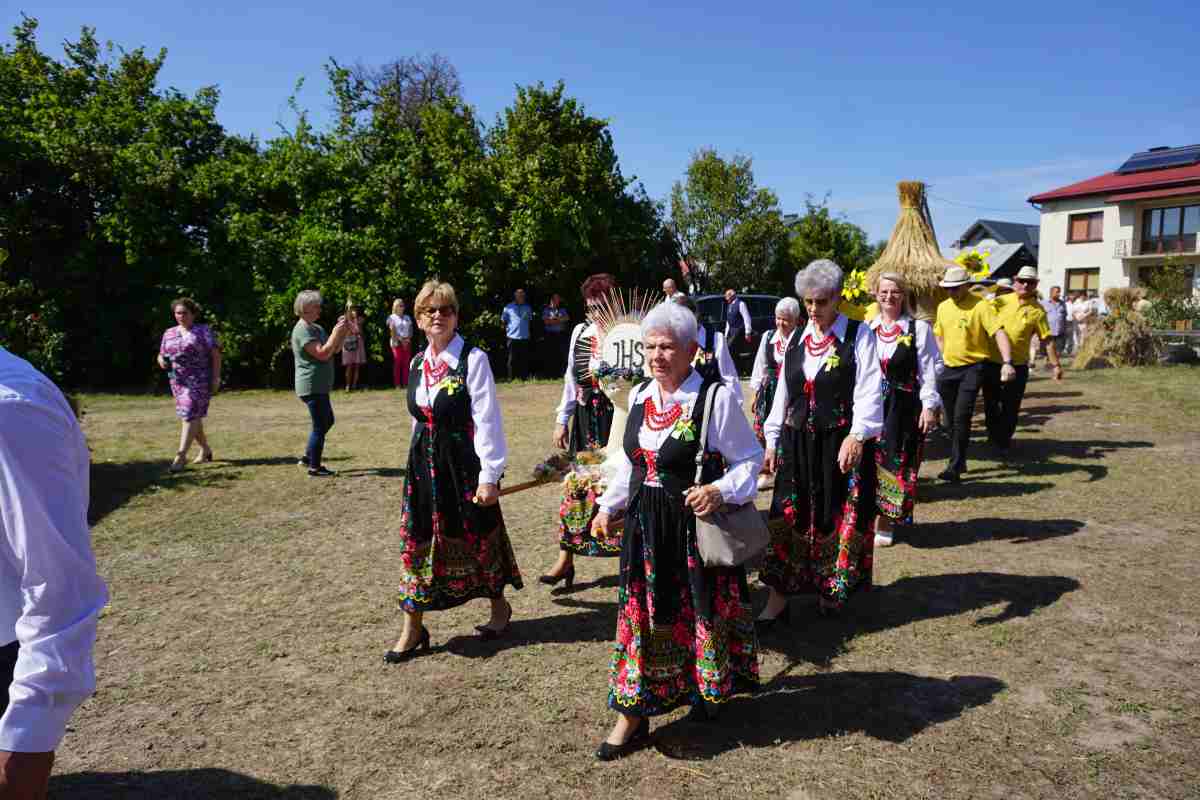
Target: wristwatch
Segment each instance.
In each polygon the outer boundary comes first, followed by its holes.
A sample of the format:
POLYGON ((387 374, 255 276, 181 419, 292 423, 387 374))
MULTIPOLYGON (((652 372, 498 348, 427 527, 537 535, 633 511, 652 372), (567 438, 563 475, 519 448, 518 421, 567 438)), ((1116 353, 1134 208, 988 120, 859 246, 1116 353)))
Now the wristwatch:
POLYGON ((1013 366, 1013 362, 1011 360, 1003 361, 1003 365, 1009 366, 1013 366))
POLYGON ((861 433, 852 433, 854 440, 861 444, 865 441, 865 436, 861 433))

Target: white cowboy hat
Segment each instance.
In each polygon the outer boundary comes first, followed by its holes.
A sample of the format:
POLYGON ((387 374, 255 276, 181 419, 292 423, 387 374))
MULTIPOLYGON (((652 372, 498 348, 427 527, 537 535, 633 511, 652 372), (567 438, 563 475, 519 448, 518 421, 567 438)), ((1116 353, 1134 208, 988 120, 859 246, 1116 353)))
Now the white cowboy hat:
POLYGON ((942 288, 955 288, 966 284, 972 282, 972 278, 966 269, 960 266, 954 266, 948 268, 939 284, 942 288))
POLYGON ((1012 280, 1008 278, 1000 278, 995 281, 995 293, 1000 294, 1009 293, 1014 291, 1013 287, 1012 280))
POLYGON ((1032 266, 1023 266, 1015 276, 1017 279, 1038 280, 1038 272, 1036 268, 1032 266))

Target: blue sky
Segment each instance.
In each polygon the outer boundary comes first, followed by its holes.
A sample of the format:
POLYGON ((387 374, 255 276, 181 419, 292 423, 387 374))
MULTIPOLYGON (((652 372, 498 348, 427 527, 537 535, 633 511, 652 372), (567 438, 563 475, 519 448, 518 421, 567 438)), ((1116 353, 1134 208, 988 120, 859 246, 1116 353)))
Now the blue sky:
POLYGON ((831 206, 867 230, 873 240, 887 237, 896 218, 895 182, 915 178, 930 183, 931 207, 940 242, 949 243, 977 217, 1037 222, 1037 213, 1024 200, 1031 194, 1115 169, 1132 152, 1152 146, 1200 143, 1200 94, 1195 83, 1200 22, 1176 0, 1133 4, 1100 2, 870 4, 855 2, 662 5, 585 2, 560 6, 522 1, 408 5, 377 2, 191 2, 128 0, 123 3, 8 0, 7 27, 17 23, 21 10, 39 20, 41 47, 59 57, 61 40, 76 37, 81 25, 95 26, 99 37, 127 48, 169 49, 162 83, 188 92, 213 83, 221 89, 220 120, 231 131, 269 138, 290 121, 286 102, 298 78, 307 81, 298 99, 319 120, 329 118, 322 65, 331 56, 344 63, 379 64, 403 55, 439 52, 459 69, 466 98, 488 123, 514 98, 514 85, 561 80, 592 114, 609 119, 624 174, 640 178, 653 198, 664 198, 700 146, 753 157, 757 182, 776 191, 786 212, 801 209, 806 195, 831 193, 831 206))

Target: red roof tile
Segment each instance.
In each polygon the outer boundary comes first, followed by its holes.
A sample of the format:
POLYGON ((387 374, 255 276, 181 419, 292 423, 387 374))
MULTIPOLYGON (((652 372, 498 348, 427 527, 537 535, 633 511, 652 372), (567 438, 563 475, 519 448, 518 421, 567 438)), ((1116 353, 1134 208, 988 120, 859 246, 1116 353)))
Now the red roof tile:
POLYGON ((1114 203, 1126 201, 1196 195, 1200 195, 1200 181, 1173 187, 1132 192, 1126 191, 1113 194, 1105 198, 1105 203, 1114 203))
POLYGON ((1111 193, 1125 191, 1159 189, 1178 184, 1200 181, 1200 164, 1127 174, 1110 173, 1029 197, 1029 203, 1042 203, 1046 201, 1111 193))

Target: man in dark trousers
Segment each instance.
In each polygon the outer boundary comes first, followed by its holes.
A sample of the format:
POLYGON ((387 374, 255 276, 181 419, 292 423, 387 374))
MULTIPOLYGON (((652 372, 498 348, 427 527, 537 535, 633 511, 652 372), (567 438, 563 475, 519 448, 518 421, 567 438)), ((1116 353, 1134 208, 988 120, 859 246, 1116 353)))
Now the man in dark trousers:
POLYGON ((0 798, 45 798, 54 757, 72 713, 95 689, 93 652, 98 614, 107 601, 107 589, 96 571, 87 520, 90 456, 74 413, 54 384, 23 360, 0 348, 0 633, 0 798))
POLYGON ((501 317, 506 333, 508 348, 508 360, 507 364, 509 381, 529 378, 530 336, 532 309, 526 302, 524 289, 517 289, 514 294, 514 301, 504 307, 501 317))
POLYGON ((752 341, 752 322, 746 303, 738 297, 733 289, 729 288, 724 291, 725 309, 725 326, 724 335, 731 353, 735 355, 743 353, 752 341))

